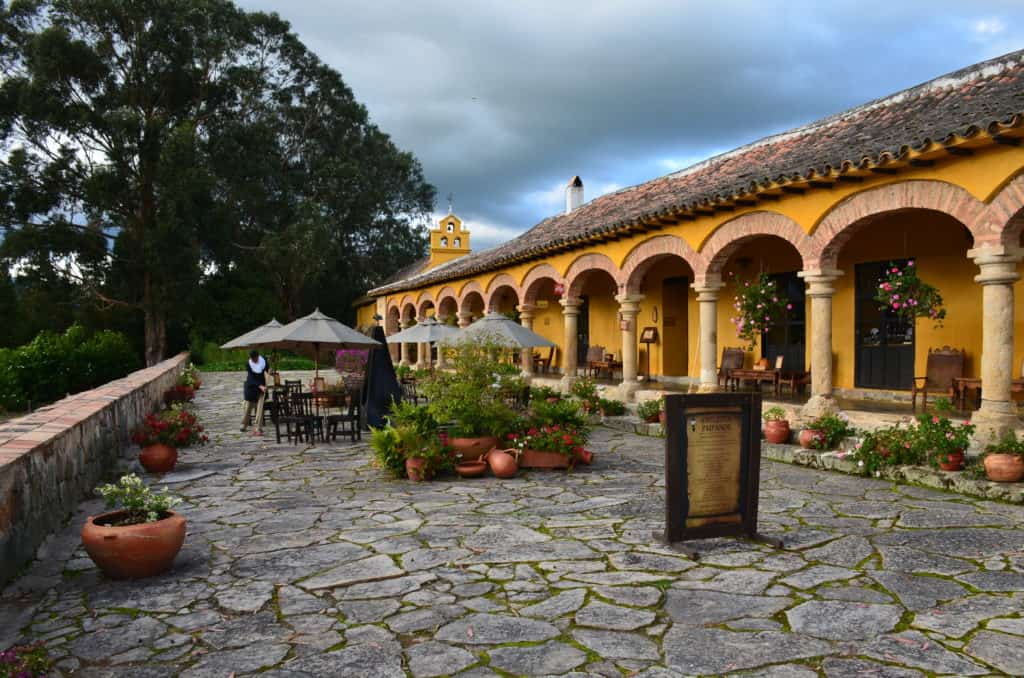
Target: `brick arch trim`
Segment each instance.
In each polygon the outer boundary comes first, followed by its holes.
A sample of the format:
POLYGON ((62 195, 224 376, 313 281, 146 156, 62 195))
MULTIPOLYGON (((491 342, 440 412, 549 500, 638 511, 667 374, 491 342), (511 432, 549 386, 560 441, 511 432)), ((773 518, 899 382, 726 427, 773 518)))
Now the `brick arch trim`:
POLYGON ((683 239, 673 235, 659 235, 644 241, 638 245, 625 256, 621 269, 622 278, 625 282, 627 293, 632 294, 638 293, 645 274, 653 263, 666 255, 678 257, 684 261, 695 271, 703 267, 703 256, 697 252, 683 239))
POLYGON ((582 288, 586 275, 592 271, 599 270, 607 272, 615 282, 618 287, 622 286, 622 272, 607 255, 596 253, 588 253, 576 259, 570 266, 565 276, 567 283, 566 297, 577 298, 581 295, 582 288))
POLYGON ((1024 171, 1005 184, 994 196, 987 207, 985 218, 975 235, 975 246, 982 244, 998 244, 1015 247, 1019 244, 1021 232, 1024 228, 1024 171))
POLYGON ((766 211, 757 211, 745 214, 728 221, 719 226, 704 243, 700 250, 703 268, 695 271, 697 277, 720 273, 729 256, 745 241, 758 236, 774 236, 789 242, 799 253, 804 269, 808 267, 810 261, 816 259, 813 241, 795 221, 779 213, 766 211))
POLYGON ((519 287, 522 291, 522 303, 528 304, 532 304, 536 302, 539 291, 539 283, 545 279, 549 279, 557 283, 563 281, 563 278, 555 268, 549 264, 545 263, 532 267, 524 277, 519 287))

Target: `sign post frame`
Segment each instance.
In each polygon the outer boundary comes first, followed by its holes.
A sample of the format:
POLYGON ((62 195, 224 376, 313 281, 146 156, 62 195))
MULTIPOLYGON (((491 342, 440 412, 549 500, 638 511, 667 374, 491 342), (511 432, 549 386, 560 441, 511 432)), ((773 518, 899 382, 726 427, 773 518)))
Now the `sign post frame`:
POLYGON ((663 534, 655 534, 663 541, 695 558, 699 557, 698 549, 680 542, 720 537, 741 537, 781 548, 781 539, 761 535, 757 529, 761 447, 760 426, 762 397, 760 393, 709 393, 705 394, 674 394, 665 397, 666 432, 665 455, 666 528, 663 534), (703 415, 716 414, 715 409, 724 414, 738 415, 741 424, 739 458, 738 521, 687 526, 691 501, 688 486, 688 440, 687 419, 690 409, 703 415))

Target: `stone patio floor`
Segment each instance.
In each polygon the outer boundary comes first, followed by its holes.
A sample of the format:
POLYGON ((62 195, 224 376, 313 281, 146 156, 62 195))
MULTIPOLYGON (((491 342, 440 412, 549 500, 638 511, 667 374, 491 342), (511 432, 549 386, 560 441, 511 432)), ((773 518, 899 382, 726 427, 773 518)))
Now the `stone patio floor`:
POLYGON ((0 593, 0 648, 17 639, 43 639, 63 673, 86 676, 350 676, 636 675, 885 676, 1024 674, 1024 508, 770 462, 763 465, 760 502, 762 531, 785 538, 784 550, 733 540, 708 541, 703 559, 695 563, 651 538, 663 525, 663 441, 599 427, 593 437, 596 465, 568 473, 522 473, 515 479, 444 480, 419 484, 391 479, 372 466, 366 444, 282 445, 238 433, 240 375, 209 374, 196 402, 214 437, 208 447, 184 451, 178 470, 162 480, 187 499, 188 538, 172 573, 150 580, 118 583, 102 578, 80 548, 77 532, 86 514, 99 512, 99 503, 87 500, 66 530, 47 541, 38 559, 0 593))

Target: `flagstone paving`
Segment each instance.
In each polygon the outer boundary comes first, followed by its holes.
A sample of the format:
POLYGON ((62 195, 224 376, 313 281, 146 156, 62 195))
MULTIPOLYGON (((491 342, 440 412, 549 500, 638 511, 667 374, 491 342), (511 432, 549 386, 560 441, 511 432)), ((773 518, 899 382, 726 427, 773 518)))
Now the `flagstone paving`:
POLYGON ((96 501, 85 501, 67 529, 47 542, 32 565, 0 594, 0 648, 19 638, 44 640, 64 673, 85 676, 363 676, 624 675, 888 676, 1024 674, 1024 507, 769 462, 762 468, 761 531, 785 538, 783 550, 736 540, 709 541, 699 563, 655 541, 651 532, 663 528, 663 441, 598 427, 593 436, 596 464, 570 473, 524 473, 513 479, 443 480, 420 484, 390 479, 372 466, 366 444, 289 445, 239 434, 239 375, 206 374, 197 404, 214 437, 209 447, 183 451, 180 468, 162 480, 187 499, 188 539, 172 573, 142 582, 112 582, 100 576, 79 546, 77 532, 86 514, 100 511, 96 501))

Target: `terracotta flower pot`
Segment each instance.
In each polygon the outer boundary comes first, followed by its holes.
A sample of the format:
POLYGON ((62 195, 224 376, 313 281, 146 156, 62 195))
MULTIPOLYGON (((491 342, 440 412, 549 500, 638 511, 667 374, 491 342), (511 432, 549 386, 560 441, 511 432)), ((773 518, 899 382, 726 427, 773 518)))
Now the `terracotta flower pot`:
POLYGON ((497 438, 489 436, 487 437, 465 438, 450 438, 449 443, 454 450, 456 454, 461 454, 462 460, 467 461, 479 460, 484 454, 493 448, 498 444, 497 438))
POLYGON ((499 478, 510 478, 514 477, 518 469, 516 459, 506 451, 493 448, 486 454, 485 459, 491 470, 494 475, 499 478))
POLYGON ((998 482, 1018 482, 1024 479, 1024 457, 1014 454, 997 453, 987 455, 983 461, 987 479, 998 482))
POLYGON ((961 471, 964 466, 964 454, 962 450, 954 452, 940 455, 938 461, 938 465, 941 470, 948 471, 961 471))
POLYGON ((658 423, 661 415, 661 413, 658 413, 647 416, 644 421, 647 423, 658 423))
POLYGON ((543 451, 528 449, 523 451, 519 461, 519 465, 524 468, 529 468, 549 470, 558 469, 564 469, 569 467, 571 462, 570 457, 557 452, 543 451))
POLYGON ((138 457, 139 461, 148 472, 153 473, 165 473, 171 471, 175 467, 178 456, 177 449, 169 445, 163 444, 156 444, 143 447, 138 457))
POLYGON ((480 460, 475 461, 469 461, 456 464, 455 469, 456 473, 461 477, 466 478, 473 478, 482 476, 486 472, 487 466, 487 462, 480 460))
POLYGON ((825 439, 824 432, 814 429, 802 429, 798 438, 800 446, 805 449, 812 449, 814 441, 819 440, 823 442, 825 439))
POLYGON ((426 469, 426 460, 421 457, 413 457, 406 459, 405 463, 408 479, 414 482, 419 482, 428 479, 428 475, 426 469))
POLYGON ((772 420, 765 422, 764 432, 766 440, 771 443, 778 444, 786 443, 789 439, 790 433, 790 429, 789 422, 785 420, 772 420))
POLYGON ((663 425, 665 424, 666 416, 665 410, 658 413, 658 422, 663 425))
POLYGON ((577 460, 586 465, 592 465, 593 461, 593 452, 587 450, 583 450, 576 455, 577 460))
POLYGON ((116 511, 88 518, 81 531, 81 538, 88 555, 107 576, 113 579, 136 579, 160 574, 170 569, 184 542, 186 531, 186 519, 177 513, 169 510, 167 517, 155 522, 124 526, 113 526, 104 523, 116 521, 126 511, 116 511))

